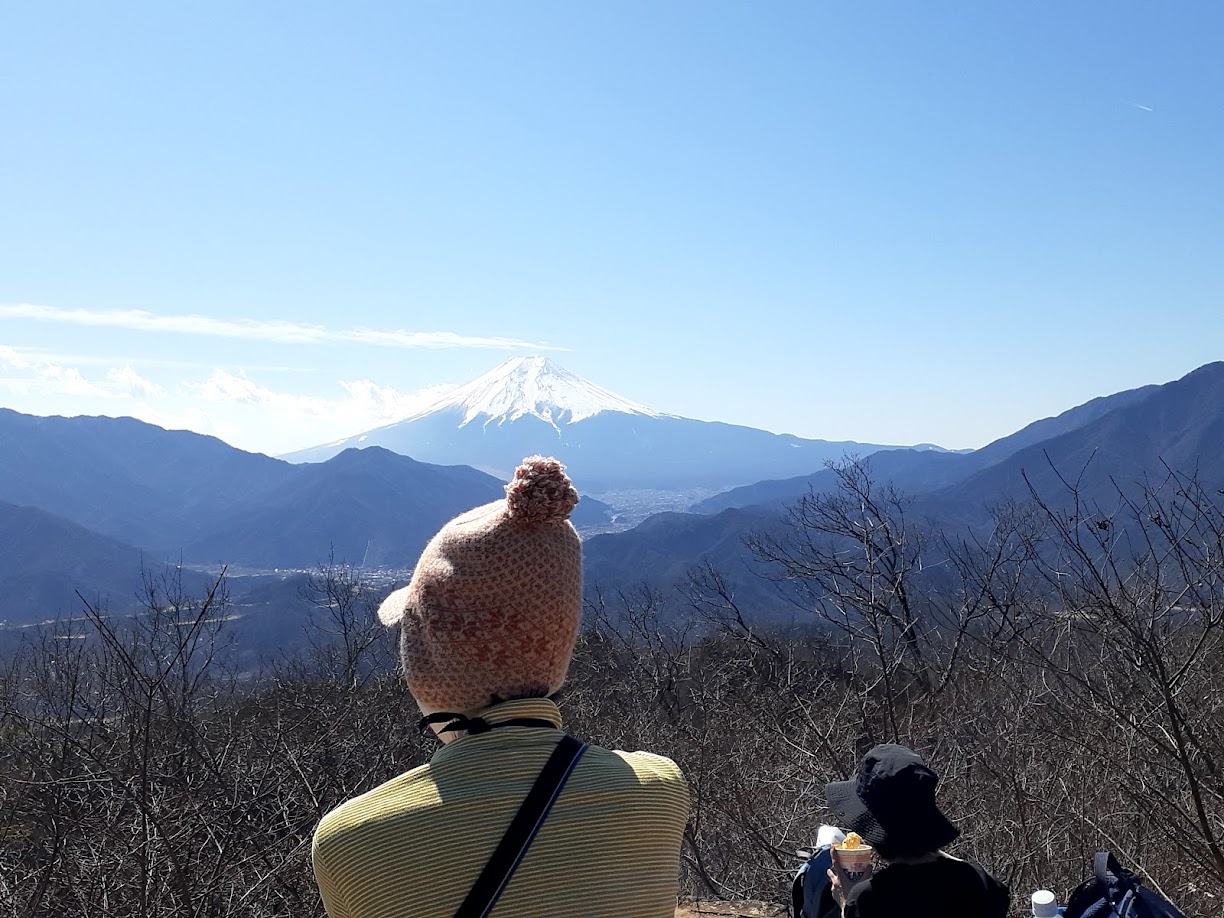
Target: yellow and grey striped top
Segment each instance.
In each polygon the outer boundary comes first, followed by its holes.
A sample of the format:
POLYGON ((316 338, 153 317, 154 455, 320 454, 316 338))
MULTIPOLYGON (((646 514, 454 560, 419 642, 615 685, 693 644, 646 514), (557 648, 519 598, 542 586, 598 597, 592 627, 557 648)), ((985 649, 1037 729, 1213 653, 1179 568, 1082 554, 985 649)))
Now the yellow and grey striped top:
MULTIPOLYGON (((562 735, 558 707, 544 698, 508 701, 480 713, 490 724, 521 717, 552 721, 557 729, 509 726, 455 740, 440 748, 429 762, 341 805, 323 818, 314 837, 312 863, 329 918, 446 918, 453 917, 562 735)), ((527 853, 491 913, 496 918, 572 918, 579 915, 627 918, 672 918, 678 889, 679 851, 689 805, 688 785, 672 760, 645 752, 628 753, 591 746, 580 760, 527 853)))

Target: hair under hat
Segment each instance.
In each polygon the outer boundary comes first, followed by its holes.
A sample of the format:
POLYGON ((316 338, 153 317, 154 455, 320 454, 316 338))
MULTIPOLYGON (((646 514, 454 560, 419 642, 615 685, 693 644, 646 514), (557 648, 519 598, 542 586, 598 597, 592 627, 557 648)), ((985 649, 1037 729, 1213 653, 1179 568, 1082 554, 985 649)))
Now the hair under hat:
POLYGON ((558 691, 565 679, 577 635, 582 599, 580 538, 568 518, 579 498, 560 461, 535 455, 524 460, 505 489, 507 498, 470 510, 447 523, 425 547, 408 586, 390 594, 377 611, 383 624, 401 627, 401 656, 408 687, 424 709, 469 713, 487 706, 497 697, 545 696, 558 691))

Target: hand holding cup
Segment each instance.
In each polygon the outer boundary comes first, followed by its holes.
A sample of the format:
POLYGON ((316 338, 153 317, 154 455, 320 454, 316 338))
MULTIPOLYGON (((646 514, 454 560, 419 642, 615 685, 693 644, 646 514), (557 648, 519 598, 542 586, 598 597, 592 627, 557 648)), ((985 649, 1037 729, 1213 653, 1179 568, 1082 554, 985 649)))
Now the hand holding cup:
POLYGON ((858 833, 850 832, 843 841, 834 845, 831 850, 833 863, 841 875, 842 882, 847 889, 871 877, 873 870, 873 862, 874 848, 864 843, 858 833))

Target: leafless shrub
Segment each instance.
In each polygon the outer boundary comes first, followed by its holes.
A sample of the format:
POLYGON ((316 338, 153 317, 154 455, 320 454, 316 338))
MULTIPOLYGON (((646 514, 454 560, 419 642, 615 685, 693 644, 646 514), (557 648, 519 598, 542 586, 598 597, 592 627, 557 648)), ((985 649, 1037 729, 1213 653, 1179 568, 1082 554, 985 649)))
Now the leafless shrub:
MULTIPOLYGON (((1079 880, 1094 848, 1110 846, 1192 915, 1222 914, 1224 812, 1224 518, 1219 495, 1171 471, 1159 481, 1118 489, 1108 508, 1088 502, 1074 480, 1061 493, 999 506, 985 532, 952 532, 916 519, 907 497, 872 480, 866 464, 838 466, 840 490, 799 501, 786 533, 753 540, 756 555, 803 597, 812 627, 784 632, 764 629, 718 569, 698 567, 678 590, 595 591, 561 705, 570 731, 608 746, 655 751, 677 759, 689 779, 693 804, 681 869, 686 891, 728 898, 784 900, 797 848, 809 843, 824 816, 823 785, 847 777, 867 746, 893 740, 921 750, 942 774, 941 803, 963 830, 956 851, 977 858, 1012 885, 1018 902, 1039 885, 1065 890, 1079 880)), ((0 667, 0 915, 321 915, 307 854, 317 819, 336 804, 426 760, 434 746, 415 735, 416 709, 395 674, 395 635, 373 626, 375 592, 354 569, 328 561, 306 585, 311 648, 252 677, 232 671, 223 576, 204 597, 186 596, 174 578, 149 583, 139 614, 119 617, 86 603, 83 617, 46 630, 0 667)))

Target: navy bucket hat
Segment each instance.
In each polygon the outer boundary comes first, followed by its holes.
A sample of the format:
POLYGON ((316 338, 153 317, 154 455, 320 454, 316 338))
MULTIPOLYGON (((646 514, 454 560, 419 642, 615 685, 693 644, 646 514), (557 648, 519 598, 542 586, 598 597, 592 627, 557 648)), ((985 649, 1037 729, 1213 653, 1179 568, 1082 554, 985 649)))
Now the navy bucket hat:
POLYGON ((872 748, 861 761, 853 779, 826 785, 825 792, 827 803, 842 828, 855 831, 869 844, 880 850, 882 856, 915 856, 935 851, 948 844, 959 835, 959 831, 939 810, 935 802, 935 790, 940 777, 912 750, 895 744, 884 744, 872 748))

